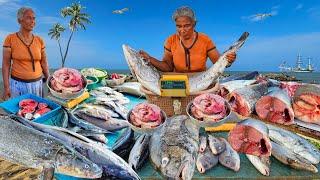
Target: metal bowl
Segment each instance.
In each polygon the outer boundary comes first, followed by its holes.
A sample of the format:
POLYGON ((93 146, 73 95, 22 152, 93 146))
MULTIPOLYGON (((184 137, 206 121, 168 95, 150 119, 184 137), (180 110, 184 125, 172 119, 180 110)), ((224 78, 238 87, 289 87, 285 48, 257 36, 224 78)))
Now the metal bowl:
POLYGON ((120 78, 118 79, 105 79, 106 85, 110 87, 116 86, 120 85, 124 83, 126 79, 126 75, 122 74, 119 74, 120 78))
POLYGON ((63 93, 57 92, 50 87, 50 80, 53 78, 52 75, 50 75, 47 81, 47 83, 46 83, 49 90, 52 95, 58 98, 63 99, 74 99, 82 95, 84 92, 87 86, 87 82, 86 78, 82 75, 81 76, 83 80, 83 87, 80 91, 72 93, 63 93))
POLYGON ((127 115, 127 120, 129 123, 130 128, 134 131, 141 134, 150 134, 150 135, 157 130, 162 128, 162 126, 163 126, 167 119, 167 117, 165 112, 161 110, 162 118, 163 118, 163 122, 158 126, 154 128, 141 128, 136 126, 131 123, 130 116, 132 112, 132 108, 127 115))
POLYGON ((226 101, 225 100, 225 105, 227 108, 227 114, 223 119, 216 121, 211 120, 207 119, 202 120, 204 121, 199 120, 193 116, 191 112, 191 108, 193 101, 192 101, 190 102, 189 102, 186 108, 186 110, 187 114, 193 123, 195 124, 199 127, 214 127, 219 126, 223 124, 228 120, 231 113, 231 108, 230 104, 226 101))

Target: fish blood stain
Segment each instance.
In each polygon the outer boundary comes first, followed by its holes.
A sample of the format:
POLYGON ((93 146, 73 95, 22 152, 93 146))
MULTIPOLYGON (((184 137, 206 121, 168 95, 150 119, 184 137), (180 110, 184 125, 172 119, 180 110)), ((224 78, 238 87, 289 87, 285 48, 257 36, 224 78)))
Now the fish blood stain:
POLYGON ((260 140, 261 148, 260 149, 262 154, 266 154, 268 151, 266 144, 266 141, 263 139, 260 140))

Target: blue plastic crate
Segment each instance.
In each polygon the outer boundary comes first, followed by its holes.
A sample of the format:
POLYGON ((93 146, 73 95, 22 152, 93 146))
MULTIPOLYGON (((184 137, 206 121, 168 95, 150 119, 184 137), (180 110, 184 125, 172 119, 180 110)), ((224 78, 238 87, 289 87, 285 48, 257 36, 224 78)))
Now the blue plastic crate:
POLYGON ((2 103, 0 103, 0 107, 2 108, 9 113, 13 114, 17 114, 17 113, 19 110, 19 102, 24 99, 32 99, 38 102, 44 103, 48 104, 49 108, 52 109, 51 111, 33 120, 34 122, 46 124, 52 124, 47 122, 48 120, 59 114, 59 109, 61 109, 61 106, 53 102, 43 98, 37 96, 32 94, 27 94, 14 98, 10 99, 2 103))

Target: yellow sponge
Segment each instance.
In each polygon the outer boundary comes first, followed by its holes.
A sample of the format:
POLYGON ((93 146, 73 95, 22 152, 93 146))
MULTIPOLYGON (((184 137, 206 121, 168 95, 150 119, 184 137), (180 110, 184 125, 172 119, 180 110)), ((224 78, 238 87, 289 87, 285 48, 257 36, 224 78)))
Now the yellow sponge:
POLYGON ((219 126, 215 127, 207 127, 206 126, 205 131, 217 132, 224 131, 229 131, 233 129, 235 127, 236 123, 226 123, 219 126))

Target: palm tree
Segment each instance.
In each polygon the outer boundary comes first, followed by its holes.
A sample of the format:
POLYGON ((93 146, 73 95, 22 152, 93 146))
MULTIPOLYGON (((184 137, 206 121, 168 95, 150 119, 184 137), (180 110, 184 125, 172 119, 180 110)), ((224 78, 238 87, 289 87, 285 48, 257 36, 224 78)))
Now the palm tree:
POLYGON ((63 18, 64 17, 70 16, 71 18, 69 23, 69 27, 71 31, 71 33, 68 41, 67 46, 63 59, 63 65, 65 61, 67 56, 70 43, 72 37, 75 31, 76 31, 80 28, 85 30, 86 29, 85 24, 87 24, 91 23, 89 19, 89 15, 81 11, 86 8, 80 5, 82 4, 78 3, 73 3, 70 7, 66 7, 61 10, 61 14, 63 18))
POLYGON ((62 67, 64 67, 64 63, 63 58, 62 50, 60 41, 61 33, 65 31, 65 29, 61 24, 57 23, 53 25, 52 29, 50 29, 48 35, 51 36, 51 39, 54 39, 58 41, 59 48, 62 62, 62 67))

